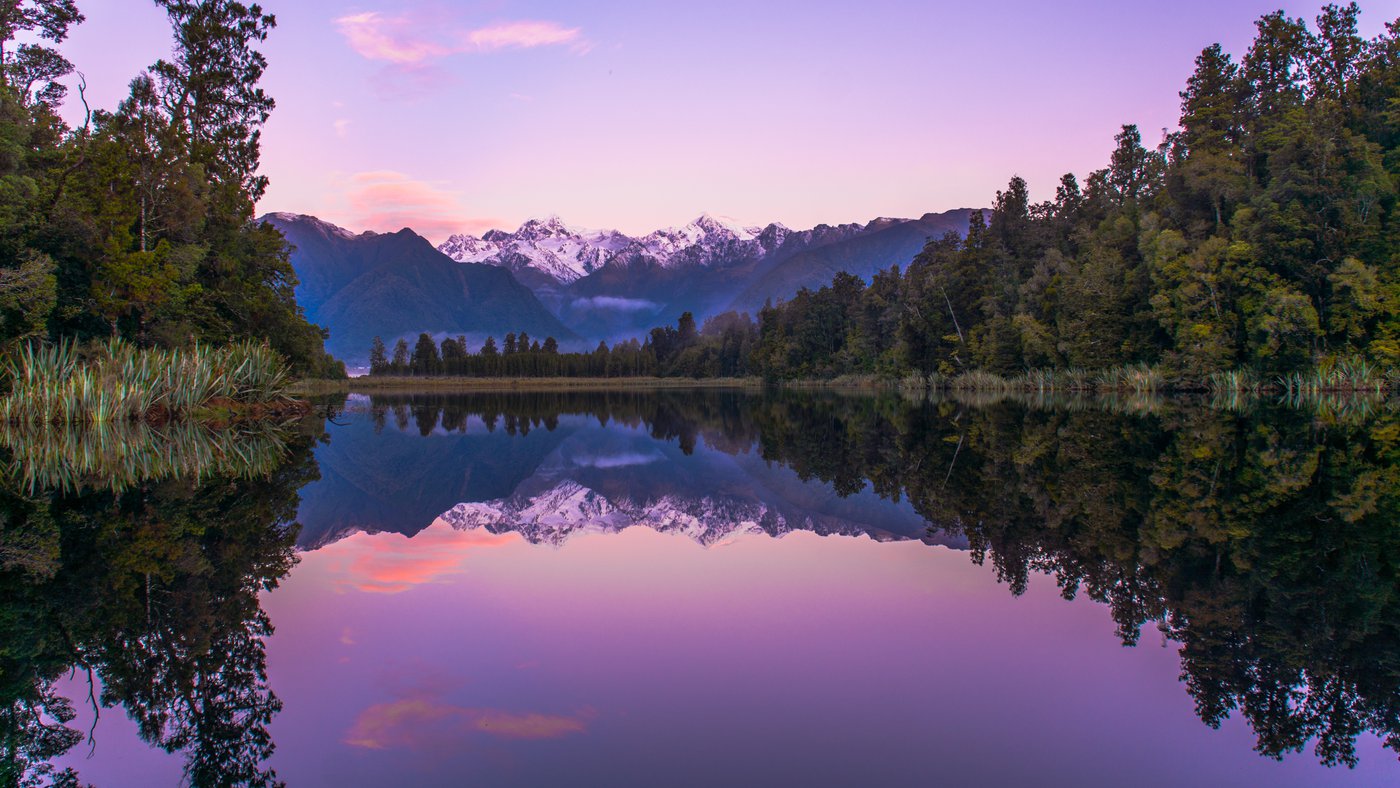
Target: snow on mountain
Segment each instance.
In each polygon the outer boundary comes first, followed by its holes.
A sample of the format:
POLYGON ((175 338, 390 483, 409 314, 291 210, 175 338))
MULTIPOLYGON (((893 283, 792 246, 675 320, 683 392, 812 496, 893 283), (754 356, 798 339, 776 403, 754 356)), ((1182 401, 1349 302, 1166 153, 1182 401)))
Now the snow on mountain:
POLYGON ((515 232, 492 230, 479 237, 462 234, 452 236, 438 248, 456 261, 486 263, 508 268, 518 273, 528 269, 544 273, 560 284, 569 284, 614 261, 627 264, 644 261, 668 268, 690 265, 708 265, 719 260, 741 259, 760 255, 778 247, 789 232, 779 224, 765 228, 745 227, 729 219, 704 214, 683 227, 661 229, 641 237, 630 237, 616 231, 594 231, 568 226, 557 217, 528 221, 515 232))
POLYGON ((484 529, 492 533, 518 532, 530 543, 560 546, 575 535, 587 533, 614 533, 633 526, 645 526, 662 533, 684 535, 707 547, 739 534, 764 534, 778 535, 793 530, 782 516, 762 504, 710 497, 687 500, 668 495, 641 502, 627 497, 612 499, 569 479, 535 496, 514 496, 498 501, 459 504, 441 516, 442 521, 459 530, 484 529))
POLYGON ((260 221, 265 221, 270 219, 286 224, 302 223, 315 227, 328 236, 346 239, 352 239, 356 237, 353 232, 325 221, 313 216, 288 212, 272 212, 261 217, 260 221))

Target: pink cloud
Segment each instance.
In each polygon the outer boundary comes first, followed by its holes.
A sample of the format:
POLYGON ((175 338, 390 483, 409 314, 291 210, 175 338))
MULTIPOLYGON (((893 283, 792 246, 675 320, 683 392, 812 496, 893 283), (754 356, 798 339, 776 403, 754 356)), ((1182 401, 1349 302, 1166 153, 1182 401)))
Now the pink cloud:
POLYGON ((548 46, 570 45, 574 52, 582 54, 590 48, 578 28, 567 28, 555 22, 532 20, 507 21, 475 29, 464 29, 440 19, 408 14, 390 16, 377 12, 365 12, 340 17, 333 22, 352 49, 363 57, 410 69, 456 54, 493 52, 508 49, 524 49, 548 46))
POLYGON ((451 54, 452 48, 428 39, 407 16, 387 17, 377 12, 367 12, 341 17, 335 20, 335 25, 355 52, 368 59, 385 61, 396 64, 414 64, 451 54))
POLYGON ((478 234, 494 227, 504 226, 503 222, 490 218, 463 218, 467 212, 461 205, 457 193, 428 182, 414 179, 402 173, 391 171, 373 171, 353 174, 345 196, 354 226, 381 232, 391 232, 408 227, 434 241, 441 241, 453 233, 466 232, 478 234))
POLYGON ((371 706, 359 714, 343 740, 349 745, 367 749, 399 748, 430 751, 460 745, 464 739, 481 735, 507 739, 528 740, 551 739, 584 732, 591 713, 583 712, 573 715, 561 715, 532 712, 516 713, 498 709, 460 707, 445 702, 427 693, 416 693, 402 699, 371 706))
POLYGON ((470 47, 480 51, 491 51, 510 48, 528 48, 575 43, 579 40, 580 31, 576 28, 565 28, 553 22, 543 21, 518 21, 503 23, 470 31, 464 37, 470 47))

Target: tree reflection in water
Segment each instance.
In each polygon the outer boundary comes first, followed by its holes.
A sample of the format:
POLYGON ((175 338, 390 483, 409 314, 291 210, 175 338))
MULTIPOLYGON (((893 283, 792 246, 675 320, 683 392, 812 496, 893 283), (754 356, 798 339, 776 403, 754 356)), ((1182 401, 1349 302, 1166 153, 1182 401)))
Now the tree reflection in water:
MULTIPOLYGON (((1355 764, 1357 737, 1370 732, 1400 752, 1400 526, 1400 415, 1385 403, 1350 409, 1137 402, 943 401, 825 394, 668 391, 375 397, 367 404, 371 420, 425 435, 485 427, 512 435, 555 429, 566 414, 645 428, 657 440, 727 452, 752 452, 848 495, 869 488, 889 499, 908 499, 931 527, 966 537, 974 561, 987 564, 1018 595, 1041 573, 1053 578, 1067 599, 1083 594, 1108 606, 1123 644, 1135 644, 1148 623, 1181 646, 1182 678, 1202 720, 1213 727, 1238 711, 1256 733, 1258 752, 1274 758, 1309 747, 1328 765, 1355 764)), ((123 707, 149 743, 183 755, 190 784, 275 784, 268 724, 281 706, 266 678, 264 640, 273 629, 258 599, 293 567, 297 491, 318 475, 310 449, 317 425, 287 439, 282 461, 253 475, 219 471, 210 478, 151 480, 114 490, 33 493, 16 473, 0 495, 0 775, 8 786, 77 781, 47 764, 85 737, 68 725, 84 698, 62 698, 55 685, 72 670, 91 673, 101 707, 123 707)))
POLYGON ((308 437, 295 437, 277 447, 278 462, 268 466, 263 453, 253 476, 231 459, 197 482, 182 474, 91 492, 31 492, 33 474, 12 466, 11 482, 0 494, 0 732, 0 785, 77 784, 78 774, 56 770, 49 761, 81 743, 85 733, 72 729, 74 699, 60 697, 55 684, 72 672, 89 675, 95 697, 75 700, 104 708, 122 707, 151 745, 183 755, 190 785, 276 785, 276 774, 264 764, 274 748, 266 727, 281 704, 267 683, 264 640, 273 630, 257 594, 273 587, 293 567, 297 491, 316 476, 308 437))
POLYGON ((1182 677, 1202 720, 1215 728, 1237 709, 1256 732, 1258 752, 1275 758, 1313 746, 1318 759, 1329 765, 1354 765, 1356 738, 1369 731, 1400 753, 1400 484, 1400 413, 1385 401, 1309 402, 1176 402, 1150 398, 1057 400, 996 397, 958 401, 783 392, 760 397, 734 392, 638 392, 441 395, 373 398, 373 413, 411 413, 420 432, 466 430, 468 413, 511 434, 551 428, 562 412, 648 426, 653 437, 693 448, 698 437, 720 452, 751 451, 849 495, 870 486, 884 498, 907 498, 935 529, 967 537, 976 563, 989 563, 1014 594, 1024 593, 1036 572, 1053 576, 1067 600, 1083 594, 1108 606, 1123 644, 1134 645, 1149 622, 1182 647, 1182 677))

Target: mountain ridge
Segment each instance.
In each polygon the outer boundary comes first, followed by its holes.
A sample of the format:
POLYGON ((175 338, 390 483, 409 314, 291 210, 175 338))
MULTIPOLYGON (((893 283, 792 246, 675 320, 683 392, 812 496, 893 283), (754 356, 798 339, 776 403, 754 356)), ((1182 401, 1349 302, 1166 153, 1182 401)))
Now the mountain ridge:
POLYGON ((326 349, 351 363, 366 360, 371 340, 379 335, 390 347, 398 337, 411 339, 421 332, 437 335, 467 334, 475 337, 521 330, 566 341, 578 338, 543 305, 530 288, 520 283, 507 269, 492 265, 456 262, 436 249, 429 241, 406 227, 394 233, 352 232, 312 216, 272 212, 257 219, 276 227, 288 240, 291 264, 297 275, 296 298, 310 320, 331 330, 326 349))
POLYGON ((806 230, 792 230, 776 221, 762 227, 748 226, 707 213, 682 226, 664 228, 636 237, 616 231, 575 228, 556 216, 526 221, 516 231, 492 230, 478 238, 464 233, 452 236, 437 248, 459 262, 493 265, 507 269, 529 286, 560 320, 582 336, 615 339, 643 334, 655 325, 674 322, 682 312, 691 311, 699 320, 732 309, 754 313, 767 299, 787 300, 802 287, 819 288, 841 269, 865 279, 893 265, 907 266, 929 240, 951 232, 964 234, 973 209, 964 208, 908 219, 881 217, 865 223, 821 224, 806 230))

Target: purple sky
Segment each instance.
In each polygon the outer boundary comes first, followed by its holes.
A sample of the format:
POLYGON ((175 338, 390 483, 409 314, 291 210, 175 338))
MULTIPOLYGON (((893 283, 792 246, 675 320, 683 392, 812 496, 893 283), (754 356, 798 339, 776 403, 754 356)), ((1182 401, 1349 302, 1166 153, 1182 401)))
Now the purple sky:
MULTIPOLYGON (((1049 196, 1061 173, 1102 167, 1120 123, 1137 122, 1151 142, 1177 118, 1177 95, 1202 47, 1217 41, 1239 54, 1252 38, 1254 18, 1277 8, 1312 19, 1319 5, 1275 0, 1179 0, 1175 2, 1047 2, 1043 0, 803 2, 608 2, 400 0, 262 0, 280 21, 265 49, 271 65, 264 83, 280 104, 265 133, 264 170, 273 182, 260 209, 312 213, 353 229, 394 230, 408 225, 438 242, 453 231, 511 228, 528 218, 556 213, 572 224, 640 232, 686 222, 705 210, 755 225, 777 220, 795 228, 988 204, 1013 173, 1027 178, 1037 199, 1049 196)), ((88 18, 64 49, 88 78, 95 106, 113 107, 137 71, 169 51, 168 28, 153 3, 136 0, 79 0, 88 18)), ((1373 36, 1400 13, 1400 1, 1363 2, 1363 33, 1373 36)))

